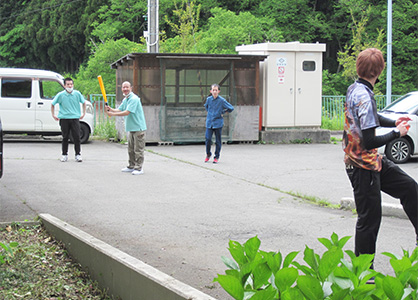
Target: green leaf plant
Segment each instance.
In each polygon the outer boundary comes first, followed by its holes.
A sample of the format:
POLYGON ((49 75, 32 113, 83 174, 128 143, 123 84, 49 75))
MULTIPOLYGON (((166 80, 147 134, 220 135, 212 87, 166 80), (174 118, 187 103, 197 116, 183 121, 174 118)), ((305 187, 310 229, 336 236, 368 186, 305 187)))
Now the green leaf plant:
POLYGON ((13 248, 17 247, 18 245, 18 243, 16 242, 12 242, 8 244, 6 243, 0 242, 0 265, 7 263, 13 256, 14 255, 13 248))
POLYGON ((373 262, 374 255, 364 254, 357 256, 350 250, 342 251, 345 245, 351 237, 347 236, 340 239, 337 234, 333 233, 330 239, 322 238, 317 239, 327 249, 321 257, 306 245, 303 255, 304 265, 295 260, 299 251, 290 252, 285 258, 280 252, 267 252, 260 250, 260 241, 257 236, 251 238, 243 244, 230 240, 228 249, 232 257, 222 257, 223 261, 228 268, 223 275, 218 274, 214 281, 219 283, 224 290, 236 300, 295 300, 302 299, 317 300, 321 299, 338 300, 366 300, 388 299, 393 300, 418 299, 418 247, 410 253, 404 249, 402 258, 388 252, 382 253, 389 257, 395 276, 384 275, 370 268, 373 262))

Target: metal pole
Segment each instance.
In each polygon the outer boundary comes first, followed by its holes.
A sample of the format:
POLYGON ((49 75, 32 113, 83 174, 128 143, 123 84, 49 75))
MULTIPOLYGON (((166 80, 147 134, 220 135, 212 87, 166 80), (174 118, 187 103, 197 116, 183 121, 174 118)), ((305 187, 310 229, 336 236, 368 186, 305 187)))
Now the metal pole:
POLYGON ((147 43, 147 52, 150 53, 158 53, 159 51, 159 0, 148 0, 148 26, 147 39, 146 37, 147 43))
POLYGON ((387 69, 386 96, 386 105, 391 104, 392 84, 391 86, 392 80, 392 0, 388 0, 387 24, 387 69))

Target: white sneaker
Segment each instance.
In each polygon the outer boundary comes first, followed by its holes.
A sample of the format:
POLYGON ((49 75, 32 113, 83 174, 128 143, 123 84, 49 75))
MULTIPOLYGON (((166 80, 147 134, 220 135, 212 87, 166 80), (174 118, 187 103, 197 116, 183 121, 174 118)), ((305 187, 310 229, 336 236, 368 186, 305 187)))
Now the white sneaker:
POLYGON ((144 171, 142 170, 134 170, 132 173, 132 175, 139 175, 144 174, 144 171))
POLYGON ((124 168, 120 171, 125 172, 132 172, 135 170, 132 168, 127 167, 125 168, 124 168))
POLYGON ((59 160, 62 162, 67 162, 68 160, 68 155, 62 155, 61 159, 59 160))
POLYGON ((82 162, 82 158, 81 155, 76 155, 75 160, 77 162, 82 162))

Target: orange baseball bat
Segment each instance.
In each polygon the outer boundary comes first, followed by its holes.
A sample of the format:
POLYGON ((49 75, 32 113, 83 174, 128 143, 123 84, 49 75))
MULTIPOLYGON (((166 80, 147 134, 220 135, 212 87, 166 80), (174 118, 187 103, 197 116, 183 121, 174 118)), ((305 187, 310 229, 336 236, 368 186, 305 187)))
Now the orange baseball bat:
POLYGON ((105 89, 101 75, 99 75, 98 78, 99 83, 102 94, 106 105, 108 105, 107 102, 107 98, 105 89))

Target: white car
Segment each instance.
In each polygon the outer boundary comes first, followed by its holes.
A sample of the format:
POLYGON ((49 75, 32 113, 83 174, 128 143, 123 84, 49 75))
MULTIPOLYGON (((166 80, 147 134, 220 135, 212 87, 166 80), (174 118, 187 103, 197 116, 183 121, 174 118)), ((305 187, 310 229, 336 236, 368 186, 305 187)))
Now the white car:
MULTIPOLYGON (((378 149, 379 153, 385 154, 389 159, 398 164, 407 162, 411 156, 418 155, 418 91, 414 91, 403 96, 392 103, 379 112, 383 116, 395 120, 402 116, 407 116, 412 120, 409 121, 410 127, 407 135, 393 140, 386 145, 381 147, 378 149)), ((393 128, 387 128, 379 127, 376 134, 381 135, 393 130, 393 128)))
MULTIPOLYGON (((64 89, 63 84, 63 76, 57 73, 51 71, 31 69, 5 68, 0 68, 0 115, 4 133, 23 133, 31 135, 61 135, 60 124, 51 117, 51 104, 52 100, 56 94, 64 89)), ((81 142, 84 143, 88 141, 90 135, 94 130, 94 113, 92 104, 86 100, 86 115, 80 122, 80 134, 81 142)), ((59 106, 58 104, 54 112, 58 115, 59 106)))

